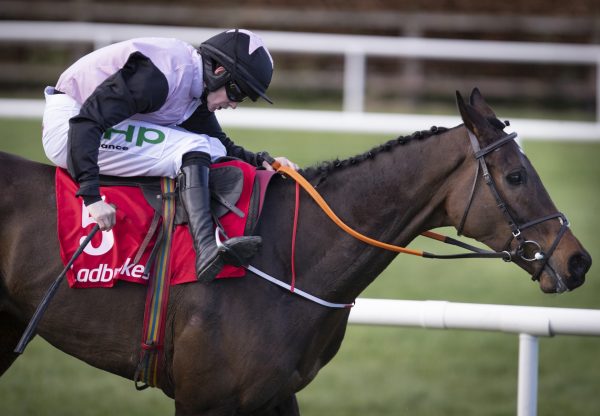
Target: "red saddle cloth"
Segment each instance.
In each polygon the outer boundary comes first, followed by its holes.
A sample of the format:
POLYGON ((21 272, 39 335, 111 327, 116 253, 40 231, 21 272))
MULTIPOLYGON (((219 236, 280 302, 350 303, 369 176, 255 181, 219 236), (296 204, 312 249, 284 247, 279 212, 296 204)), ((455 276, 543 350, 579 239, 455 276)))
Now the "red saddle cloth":
MULTIPOLYGON (((100 186, 100 192, 106 202, 114 204, 117 208, 117 221, 112 230, 97 233, 67 273, 69 285, 76 288, 111 287, 119 280, 143 284, 147 284, 147 277, 143 275, 144 270, 157 236, 152 238, 137 264, 132 263, 151 225, 154 210, 146 201, 141 190, 136 186, 100 186)), ((78 186, 64 169, 56 168, 56 195, 58 219, 58 231, 61 258, 64 265, 70 260, 82 241, 90 232, 95 223, 80 198, 75 197, 78 186)), ((171 285, 196 281, 195 266, 195 254, 187 225, 177 225, 174 231, 170 263, 171 285)), ((244 232, 254 183, 257 172, 255 168, 247 163, 236 160, 215 164, 211 167, 235 166, 241 169, 244 175, 244 182, 241 194, 235 206, 246 214, 242 219, 231 211, 221 217, 220 221, 229 237, 241 236, 244 232)), ((226 265, 217 278, 241 277, 245 275, 245 269, 226 265)))

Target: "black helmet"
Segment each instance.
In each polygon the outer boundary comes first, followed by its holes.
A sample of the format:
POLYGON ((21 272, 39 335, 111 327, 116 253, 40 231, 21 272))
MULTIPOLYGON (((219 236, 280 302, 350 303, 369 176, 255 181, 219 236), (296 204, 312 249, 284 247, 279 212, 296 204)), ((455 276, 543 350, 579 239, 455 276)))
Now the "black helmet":
POLYGON ((261 38, 252 32, 241 29, 233 29, 221 33, 209 39, 201 44, 199 49, 202 57, 204 70, 204 81, 209 91, 214 91, 226 84, 230 80, 235 82, 242 90, 248 96, 254 101, 261 97, 272 104, 271 100, 265 93, 271 81, 273 70, 273 60, 261 38), (217 66, 223 66, 227 71, 215 76, 214 70, 217 66))

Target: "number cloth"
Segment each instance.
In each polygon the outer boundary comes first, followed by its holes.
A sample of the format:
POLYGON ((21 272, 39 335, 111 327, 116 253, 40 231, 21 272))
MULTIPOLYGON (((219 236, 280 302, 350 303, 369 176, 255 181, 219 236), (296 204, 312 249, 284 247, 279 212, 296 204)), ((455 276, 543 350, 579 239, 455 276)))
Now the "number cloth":
MULTIPOLYGON (((93 287, 112 287, 119 280, 143 284, 147 284, 147 278, 143 272, 156 238, 153 238, 137 264, 132 263, 150 227, 154 212, 138 187, 121 186, 101 187, 100 192, 106 202, 117 206, 117 221, 113 229, 96 234, 91 242, 75 262, 72 269, 67 272, 67 277, 70 287, 84 288, 93 287)), ((58 218, 58 231, 61 258, 65 264, 80 244, 80 240, 88 234, 95 223, 81 199, 74 196, 77 186, 66 170, 57 167, 56 174, 56 194, 58 218)), ((172 285, 196 281, 195 264, 195 254, 187 225, 178 225, 174 231, 170 262, 171 280, 172 285)), ((256 171, 251 165, 238 160, 229 162, 217 163, 212 167, 233 165, 243 170, 245 177, 242 193, 236 205, 242 212, 248 213, 256 171)), ((219 219, 230 238, 243 235, 248 215, 242 218, 229 211, 219 219)), ((245 276, 245 269, 226 265, 217 278, 240 277, 245 276)))

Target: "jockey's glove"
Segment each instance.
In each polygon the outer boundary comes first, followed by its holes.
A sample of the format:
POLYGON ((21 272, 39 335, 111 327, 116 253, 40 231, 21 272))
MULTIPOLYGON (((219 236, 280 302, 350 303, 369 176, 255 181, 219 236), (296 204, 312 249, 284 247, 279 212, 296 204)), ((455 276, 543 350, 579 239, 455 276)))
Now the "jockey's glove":
POLYGON ((262 161, 262 166, 267 170, 272 171, 275 169, 270 165, 275 161, 279 162, 281 166, 284 166, 289 167, 296 171, 300 170, 299 169, 299 166, 285 157, 275 157, 274 159, 269 157, 269 159, 265 158, 263 162, 262 161))
POLYGON ((88 210, 92 217, 97 223, 102 231, 108 231, 115 225, 116 221, 116 209, 112 206, 102 200, 101 200, 86 206, 88 210))

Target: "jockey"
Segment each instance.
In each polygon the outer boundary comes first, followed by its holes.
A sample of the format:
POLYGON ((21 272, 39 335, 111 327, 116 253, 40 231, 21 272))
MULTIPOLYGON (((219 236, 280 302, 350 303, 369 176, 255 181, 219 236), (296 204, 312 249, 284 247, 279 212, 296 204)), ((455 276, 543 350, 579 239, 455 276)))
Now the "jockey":
MULTIPOLYGON (((248 259, 260 246, 260 237, 238 237, 227 240, 221 248, 217 247, 210 210, 209 165, 222 156, 233 156, 254 165, 272 169, 260 156, 236 145, 221 129, 214 112, 221 109, 235 108, 248 96, 253 102, 261 98, 272 103, 266 93, 273 73, 273 61, 261 38, 247 30, 236 29, 223 32, 207 40, 197 49, 183 41, 167 38, 138 38, 110 45, 82 57, 61 75, 55 87, 45 88, 46 106, 43 119, 43 144, 47 157, 58 166, 66 168, 79 184, 77 195, 81 196, 90 214, 103 230, 110 230, 116 222, 115 209, 102 200, 99 191, 99 174, 118 176, 157 176, 178 178, 182 203, 187 213, 196 253, 196 273, 200 281, 210 281, 217 275, 225 262, 232 258, 248 259)), ((299 168, 286 158, 278 157, 282 165, 299 168)))

